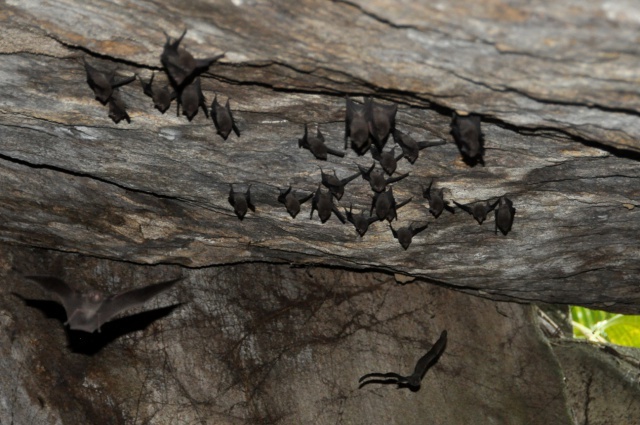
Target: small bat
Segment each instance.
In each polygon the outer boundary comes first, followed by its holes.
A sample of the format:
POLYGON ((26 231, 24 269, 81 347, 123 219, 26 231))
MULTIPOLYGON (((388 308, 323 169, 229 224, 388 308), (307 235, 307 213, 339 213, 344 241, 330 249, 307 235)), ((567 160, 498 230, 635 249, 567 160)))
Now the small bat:
POLYGON ((320 166, 321 174, 322 184, 330 190, 333 195, 338 201, 342 198, 346 184, 347 184, 361 175, 359 172, 351 176, 347 177, 343 179, 338 179, 334 169, 333 175, 325 173, 320 166))
POLYGON ((303 138, 298 140, 299 148, 303 148, 307 149, 318 159, 323 160, 327 160, 327 154, 331 154, 340 157, 344 157, 344 153, 330 148, 325 145, 325 141, 324 137, 320 131, 319 126, 317 129, 317 133, 316 137, 309 137, 307 124, 305 124, 305 130, 303 138))
POLYGON ((180 106, 182 106, 183 110, 182 114, 186 116, 190 122, 198 112, 199 107, 202 107, 206 117, 209 118, 208 109, 206 105, 204 96, 201 89, 200 77, 196 77, 193 82, 182 89, 179 94, 178 99, 177 116, 180 116, 180 106))
POLYGON ((483 155, 484 153, 483 136, 481 130, 481 124, 480 117, 476 115, 461 116, 454 112, 451 127, 451 132, 464 160, 472 166, 479 162, 484 165, 483 155))
POLYGON ((189 84, 194 77, 208 67, 214 62, 224 56, 224 53, 218 55, 210 58, 202 59, 196 59, 186 50, 179 46, 187 31, 188 30, 185 29, 181 36, 173 42, 165 31, 166 42, 161 57, 161 62, 165 69, 172 83, 177 90, 189 84))
POLYGON ((366 217, 363 210, 360 215, 354 215, 352 212, 352 206, 350 203, 350 208, 348 212, 345 208, 344 210, 348 221, 353 224, 358 234, 362 237, 365 235, 370 225, 371 224, 379 220, 375 217, 370 216, 366 217))
POLYGON ((398 155, 400 156, 395 157, 395 146, 391 151, 387 152, 383 152, 379 151, 375 145, 371 147, 372 157, 380 162, 383 169, 388 175, 392 175, 395 171, 397 166, 397 161, 403 157, 403 154, 398 155))
POLYGON ((120 96, 118 90, 114 89, 111 96, 108 101, 109 107, 109 117, 117 124, 123 119, 127 121, 127 124, 131 122, 130 118, 126 110, 126 106, 124 102, 120 96))
POLYGON ((497 209, 495 209, 495 233, 497 234, 498 229, 500 229, 501 233, 506 236, 511 229, 516 211, 513 205, 512 201, 505 196, 503 196, 498 199, 497 209))
POLYGON ((381 104, 374 102, 372 98, 370 97, 365 100, 365 111, 370 133, 377 148, 381 151, 386 143, 390 133, 395 129, 395 118, 397 111, 397 104, 387 105, 381 104))
POLYGON ((426 373, 439 359, 446 347, 447 341, 447 332, 445 329, 441 334, 439 338, 430 350, 422 357, 418 361, 412 374, 408 376, 402 376, 396 373, 370 373, 363 376, 359 379, 360 384, 359 388, 361 388, 369 383, 388 383, 400 385, 405 385, 414 390, 418 390, 426 373), (370 378, 383 378, 383 380, 364 381, 370 378))
POLYGON ((252 203, 250 197, 250 189, 251 185, 249 185, 245 193, 234 192, 233 185, 230 185, 230 190, 228 198, 229 203, 233 206, 235 213, 240 220, 243 220, 246 214, 248 209, 255 213, 255 207, 252 203))
POLYGON ((321 188, 322 184, 319 184, 317 189, 312 199, 312 207, 310 217, 312 219, 314 210, 317 210, 322 223, 324 223, 330 218, 332 211, 340 221, 344 224, 346 221, 344 217, 333 203, 333 197, 331 192, 322 193, 321 188))
POLYGON ((296 217, 300 210, 301 205, 313 197, 314 193, 309 194, 309 195, 299 199, 293 194, 291 186, 289 186, 287 190, 280 189, 280 194, 278 197, 278 202, 283 203, 288 211, 292 218, 296 217))
POLYGON ((372 190, 375 192, 384 192, 387 184, 399 181, 410 175, 408 173, 398 176, 385 179, 383 171, 378 170, 374 170, 375 166, 375 161, 371 167, 372 168, 367 169, 359 165, 358 166, 363 179, 369 182, 372 190))
POLYGON ((141 306, 157 295, 171 288, 181 278, 118 293, 114 295, 109 295, 97 290, 82 292, 75 290, 59 279, 51 276, 25 276, 26 278, 34 281, 47 291, 53 294, 56 299, 63 305, 67 315, 67 320, 63 325, 69 325, 71 330, 78 330, 91 333, 96 331, 100 332, 103 324, 110 321, 113 317, 126 310, 141 306))
POLYGON ((403 227, 397 230, 393 229, 390 223, 389 225, 393 235, 399 242, 404 249, 407 250, 411 243, 413 237, 428 227, 428 223, 423 226, 418 227, 414 229, 413 224, 406 227, 403 227))
POLYGON ((236 135, 240 138, 240 131, 236 125, 230 109, 229 98, 224 107, 217 102, 217 94, 211 106, 211 115, 218 133, 226 141, 232 129, 236 135))
POLYGON ((397 219, 397 210, 411 201, 412 197, 400 203, 396 203, 391 186, 387 191, 380 193, 376 193, 373 199, 370 214, 375 208, 376 215, 380 221, 386 219, 390 222, 395 219, 397 219))
POLYGON ((402 148, 404 157, 413 165, 419 156, 419 151, 425 148, 447 144, 445 140, 432 142, 426 141, 416 142, 411 136, 395 129, 392 132, 393 139, 402 148))
POLYGON ((128 84, 136 78, 135 75, 118 81, 115 80, 115 71, 111 71, 109 74, 100 71, 88 64, 83 57, 85 69, 87 76, 87 83, 93 91, 95 95, 95 99, 99 101, 104 105, 106 105, 112 95, 115 88, 128 84))
POLYGON ((360 155, 364 154, 371 144, 369 131, 369 127, 365 110, 365 106, 354 102, 353 102, 347 94, 346 99, 345 139, 345 151, 348 146, 348 140, 350 137, 354 150, 360 155))
POLYGON ((499 201, 496 201, 493 205, 488 202, 479 202, 472 205, 469 204, 465 205, 460 204, 455 201, 452 202, 466 212, 472 215, 478 223, 478 224, 482 224, 486 218, 489 212, 493 211, 497 205, 499 201))
POLYGON ((138 77, 143 89, 144 94, 152 98, 155 108, 164 114, 169 108, 171 103, 177 96, 176 92, 174 91, 167 85, 161 88, 156 87, 154 88, 152 84, 156 73, 153 73, 148 83, 144 82, 141 77, 138 77))
POLYGON ((444 188, 437 190, 432 191, 433 180, 432 179, 429 185, 425 190, 423 186, 423 197, 429 201, 429 210, 435 218, 438 218, 445 209, 451 213, 455 213, 454 208, 448 205, 448 201, 445 201, 443 195, 444 188))

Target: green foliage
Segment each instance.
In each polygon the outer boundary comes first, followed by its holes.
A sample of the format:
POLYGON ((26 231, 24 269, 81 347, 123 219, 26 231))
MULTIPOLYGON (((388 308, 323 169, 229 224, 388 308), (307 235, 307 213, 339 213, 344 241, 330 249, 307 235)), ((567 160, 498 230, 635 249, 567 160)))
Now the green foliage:
POLYGON ((579 338, 585 338, 592 341, 605 342, 609 342, 615 344, 640 348, 640 316, 628 316, 600 311, 587 309, 582 307, 572 306, 571 310, 574 329, 574 337, 579 338))

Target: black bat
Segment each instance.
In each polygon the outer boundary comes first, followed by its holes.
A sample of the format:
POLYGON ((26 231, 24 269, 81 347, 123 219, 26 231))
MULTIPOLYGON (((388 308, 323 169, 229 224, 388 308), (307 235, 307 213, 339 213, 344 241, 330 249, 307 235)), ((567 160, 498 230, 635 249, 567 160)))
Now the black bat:
POLYGON ((148 83, 144 82, 141 77, 138 77, 143 89, 144 94, 152 98, 155 108, 164 114, 169 108, 171 103, 177 96, 176 92, 167 85, 163 87, 159 88, 152 85, 156 73, 153 73, 148 83))
POLYGON ((361 175, 360 172, 348 177, 341 179, 338 178, 334 169, 333 175, 325 173, 320 166, 322 183, 322 184, 330 190, 333 195, 338 201, 342 198, 346 184, 352 181, 361 175))
POLYGON ((493 211, 497 205, 499 200, 492 204, 488 202, 479 202, 472 205, 469 204, 465 205, 459 203, 455 201, 452 202, 456 205, 466 212, 473 216, 478 223, 478 224, 482 224, 486 218, 489 212, 493 211))
POLYGON ((381 104, 374 102, 372 98, 370 97, 365 100, 365 111, 370 133, 375 144, 379 151, 381 151, 386 143, 390 134, 395 129, 395 118, 397 111, 397 104, 387 105, 381 104))
POLYGON ((414 228, 413 223, 410 225, 396 230, 389 224, 391 230, 393 235, 399 242, 404 249, 407 250, 411 243, 413 237, 428 227, 428 223, 420 227, 414 228))
POLYGON ((240 131, 236 125, 230 109, 229 98, 224 107, 217 102, 217 96, 216 94, 211 106, 211 115, 218 133, 226 141, 232 129, 236 135, 240 138, 240 131))
POLYGON ((403 376, 393 372, 385 373, 370 373, 363 376, 359 379, 360 384, 359 388, 361 388, 369 383, 388 383, 407 386, 411 389, 416 390, 420 388, 421 382, 427 372, 432 366, 436 364, 446 347, 447 341, 447 332, 445 329, 441 334, 439 338, 430 350, 422 357, 418 361, 412 374, 408 376, 403 376), (383 380, 364 381, 370 378, 383 378, 383 380))
POLYGON ((157 295, 171 288, 181 278, 126 291, 113 295, 106 294, 97 290, 93 290, 86 292, 81 292, 72 288, 63 281, 57 278, 49 276, 25 276, 26 278, 34 281, 47 291, 53 294, 56 299, 63 305, 67 315, 67 320, 63 325, 69 325, 71 330, 78 330, 92 333, 96 331, 100 332, 101 326, 123 311, 141 306, 157 295))
POLYGON ((310 215, 310 219, 312 219, 314 210, 317 210, 322 223, 324 223, 330 218, 332 211, 340 221, 344 224, 346 221, 343 215, 337 208, 333 202, 333 197, 331 192, 322 193, 321 189, 321 185, 320 183, 312 199, 312 207, 310 215))
POLYGON ((404 157, 413 165, 419 156, 419 151, 425 148, 447 144, 445 140, 431 142, 427 141, 416 142, 412 137, 396 129, 392 131, 393 140, 402 148, 404 157))
POLYGON ((130 118, 126 110, 126 106, 119 93, 117 89, 114 89, 111 96, 108 101, 109 109, 109 117, 117 124, 123 119, 127 121, 127 124, 131 122, 130 118))
POLYGON ((395 154, 395 146, 391 151, 387 152, 381 152, 375 145, 371 147, 372 158, 379 161, 383 169, 388 175, 392 175, 395 171, 397 166, 397 161, 403 157, 403 153, 396 157, 395 154))
POLYGON ((198 112, 199 107, 202 107, 206 117, 209 118, 208 109, 206 105, 204 96, 201 89, 200 77, 196 77, 191 83, 182 89, 179 93, 178 99, 177 116, 180 116, 180 106, 182 106, 183 110, 182 114, 186 116, 190 122, 198 112))
POLYGON ((376 215, 379 220, 387 219, 390 223, 393 219, 397 219, 397 210, 411 201, 412 197, 400 203, 396 203, 391 186, 387 191, 380 193, 376 193, 373 199, 370 214, 375 208, 376 215))
POLYGON ((325 141, 324 137, 320 131, 319 126, 317 129, 317 133, 316 137, 309 137, 307 124, 305 124, 304 130, 305 130, 303 138, 298 140, 299 148, 303 148, 307 149, 318 159, 323 160, 327 160, 327 154, 331 154, 340 157, 344 157, 344 153, 330 148, 325 145, 325 141))
POLYGON ((386 188, 387 184, 399 181, 410 175, 408 173, 398 176, 385 179, 383 171, 378 170, 374 170, 375 166, 375 161, 371 167, 372 168, 367 169, 359 165, 358 166, 363 179, 369 182, 372 190, 375 192, 384 192, 386 188))
POLYGON ((511 229, 516 211, 513 205, 512 201, 505 196, 503 196, 498 199, 497 209, 495 209, 495 233, 497 234, 498 228, 505 237, 511 229))
POLYGON ((93 91, 95 95, 95 99, 99 101, 104 105, 108 102, 112 95, 115 88, 128 84, 136 78, 135 75, 118 81, 115 80, 115 71, 111 71, 110 73, 105 73, 100 71, 88 64, 84 58, 84 65, 87 76, 87 83, 93 91))
POLYGON ((166 42, 161 57, 161 62, 175 88, 180 89, 190 83, 196 76, 207 68, 214 62, 224 56, 224 53, 218 55, 210 58, 202 59, 196 59, 185 49, 179 46, 185 35, 187 31, 186 29, 177 40, 173 41, 165 31, 166 42))
POLYGON ((235 213, 240 220, 243 220, 246 214, 248 209, 255 213, 255 206, 252 204, 251 199, 250 189, 251 185, 249 185, 245 193, 235 192, 232 185, 230 185, 230 190, 228 198, 228 202, 233 206, 235 213))
POLYGON ((348 221, 353 224, 358 234, 362 237, 365 235, 370 225, 371 224, 379 220, 375 217, 370 216, 366 217, 363 210, 360 215, 354 215, 352 212, 352 206, 350 203, 350 208, 348 212, 345 208, 344 210, 348 221))
POLYGON ((484 142, 481 130, 481 124, 480 117, 476 115, 461 116, 454 112, 451 127, 451 132, 464 160, 470 165, 474 165, 478 163, 484 164, 483 156, 484 152, 484 142))
POLYGON ((278 202, 283 203, 288 211, 292 218, 296 217, 300 210, 301 205, 313 197, 314 193, 309 194, 309 195, 299 199, 293 194, 291 186, 289 186, 287 190, 280 189, 280 193, 278 197, 278 202))
POLYGON ((360 155, 364 154, 368 149, 371 143, 367 118, 364 105, 353 102, 347 94, 346 99, 345 139, 345 151, 348 146, 348 140, 350 137, 354 150, 360 155))
POLYGON ((432 179, 429 185, 425 190, 423 186, 423 197, 429 201, 429 210, 435 218, 438 218, 445 209, 451 213, 455 213, 454 208, 448 205, 448 201, 445 201, 443 195, 444 188, 437 190, 431 190, 432 188, 433 181, 432 179))

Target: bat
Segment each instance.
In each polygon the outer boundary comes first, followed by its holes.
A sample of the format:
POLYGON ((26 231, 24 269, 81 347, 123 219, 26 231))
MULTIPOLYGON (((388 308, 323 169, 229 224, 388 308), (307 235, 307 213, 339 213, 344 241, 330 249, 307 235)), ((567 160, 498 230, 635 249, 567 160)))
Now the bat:
POLYGON ((447 144, 445 140, 437 141, 425 141, 417 142, 410 136, 396 129, 392 131, 393 140, 402 148, 404 157, 413 165, 419 156, 419 151, 425 148, 447 144))
POLYGON ((317 129, 317 133, 316 137, 309 137, 307 124, 305 124, 305 130, 303 138, 298 140, 298 144, 299 148, 303 148, 307 149, 318 159, 323 160, 327 160, 327 154, 331 154, 340 157, 344 157, 344 153, 330 148, 325 145, 325 141, 324 137, 320 131, 319 126, 317 129))
POLYGON ((432 366, 436 364, 446 347, 447 341, 447 332, 445 329, 441 334, 439 338, 430 350, 422 357, 418 361, 412 374, 408 376, 403 376, 393 372, 385 373, 370 373, 363 376, 359 379, 360 384, 359 388, 361 388, 369 383, 388 383, 397 384, 398 386, 405 385, 412 389, 417 390, 420 388, 421 382, 427 372, 432 366), (381 380, 365 381, 370 378, 384 378, 381 380))
POLYGON ((378 219, 369 215, 369 217, 365 216, 364 211, 363 211, 358 215, 354 215, 352 212, 352 206, 350 203, 350 208, 348 212, 345 208, 344 210, 348 221, 353 224, 358 234, 362 237, 365 235, 369 227, 373 222, 378 221, 378 219))
POLYGON ((473 216, 478 223, 478 224, 482 224, 486 218, 489 212, 493 211, 497 205, 499 200, 492 204, 485 202, 486 203, 479 202, 472 205, 469 204, 465 205, 460 204, 455 201, 452 202, 456 205, 466 212, 473 216))
POLYGON ((211 115, 218 133, 226 141, 232 129, 236 135, 240 138, 240 131, 236 125, 230 109, 229 98, 224 107, 217 102, 217 96, 216 94, 211 106, 211 115))
POLYGON ((410 175, 408 173, 398 176, 385 179, 383 171, 378 170, 374 170, 375 166, 375 161, 371 167, 372 168, 367 169, 359 165, 358 166, 363 179, 369 182, 372 190, 377 193, 385 191, 387 184, 399 181, 410 175))
POLYGON ((365 100, 365 112, 370 133, 375 144, 379 151, 381 152, 388 139, 389 135, 395 128, 395 118, 397 111, 397 104, 387 105, 381 104, 374 102, 372 98, 370 97, 365 100))
POLYGON ((481 130, 481 124, 480 117, 476 115, 461 116, 454 112, 451 127, 451 132, 464 160, 471 165, 478 163, 484 164, 483 156, 484 150, 483 136, 481 130))
POLYGON ((97 290, 92 290, 85 292, 81 292, 72 288, 60 279, 49 276, 24 276, 28 279, 35 281, 45 290, 53 295, 63 306, 67 315, 67 320, 63 325, 69 325, 70 330, 78 330, 91 333, 96 331, 100 332, 103 325, 120 313, 133 308, 141 306, 157 295, 169 289, 182 278, 172 280, 110 295, 97 290))
POLYGON ((413 237, 428 227, 428 223, 424 225, 416 228, 414 228, 412 224, 406 227, 403 227, 397 230, 396 230, 389 224, 391 230, 393 235, 399 242, 404 249, 407 250, 411 243, 413 237))
POLYGON ((387 191, 380 193, 376 193, 373 198, 370 214, 375 208, 376 215, 379 220, 387 219, 390 223, 393 219, 397 219, 397 210, 411 201, 412 197, 400 203, 396 203, 391 186, 387 191))
POLYGON ((148 83, 144 82, 141 77, 138 77, 143 89, 144 94, 152 98, 155 108, 164 114, 169 108, 171 103, 177 96, 176 92, 171 89, 168 85, 160 88, 156 87, 154 88, 152 84, 156 73, 153 73, 148 83))
POLYGON ((123 119, 127 121, 127 123, 131 123, 130 117, 126 110, 126 106, 124 102, 120 96, 118 90, 114 89, 111 96, 108 101, 109 109, 109 117, 117 124, 123 119))
POLYGON ((443 195, 444 188, 437 190, 431 190, 432 188, 433 181, 432 179, 429 185, 425 190, 423 186, 423 197, 429 201, 429 210, 434 217, 438 218, 445 209, 451 213, 455 213, 454 208, 447 204, 449 202, 444 200, 443 195))
POLYGON ((234 192, 233 185, 230 185, 230 190, 228 198, 228 202, 233 206, 235 213, 240 220, 243 220, 246 214, 248 209, 255 213, 255 207, 252 203, 250 197, 250 189, 251 185, 249 185, 245 193, 234 192))
POLYGON ((497 234, 498 228, 502 234, 506 236, 511 229, 516 211, 513 205, 512 201, 505 196, 503 196, 498 199, 497 209, 495 209, 495 233, 497 234))
POLYGON ((379 151, 375 145, 371 147, 371 152, 374 159, 379 161, 383 169, 388 175, 392 175, 395 171, 397 166, 397 161, 403 157, 403 154, 398 155, 400 156, 395 157, 395 147, 389 152, 385 152, 379 151))
POLYGON ((334 169, 333 175, 325 173, 320 166, 321 174, 322 184, 330 190, 333 195, 338 201, 342 198, 346 184, 352 181, 361 175, 359 172, 351 176, 347 177, 343 179, 338 179, 334 169))
POLYGON ((344 217, 333 203, 333 197, 331 192, 322 193, 321 188, 322 184, 319 184, 317 189, 312 199, 312 207, 310 217, 311 220, 316 209, 322 223, 324 223, 330 218, 332 211, 340 221, 344 224, 346 221, 344 217))
POLYGON ((280 194, 278 197, 278 202, 283 203, 288 211, 292 218, 296 217, 300 210, 301 205, 313 197, 314 193, 309 194, 309 195, 299 199, 293 194, 291 186, 289 186, 287 190, 280 189, 280 194))
POLYGON ((182 40, 186 34, 187 30, 185 29, 181 36, 173 42, 165 31, 166 40, 161 58, 161 62, 165 69, 172 83, 177 90, 189 84, 196 76, 213 63, 225 55, 223 53, 210 58, 202 59, 196 59, 185 49, 179 46, 182 40))
POLYGON ((201 89, 200 77, 196 77, 191 83, 182 89, 179 93, 178 99, 177 116, 180 116, 180 106, 182 106, 183 110, 182 114, 186 116, 190 122, 198 112, 199 107, 202 107, 206 117, 209 118, 208 110, 206 105, 204 96, 201 89))
POLYGON ((345 145, 344 149, 346 150, 348 146, 348 140, 351 139, 352 146, 358 155, 362 155, 368 150, 371 143, 367 118, 364 105, 353 102, 347 94, 346 99, 345 139, 345 145))
POLYGON ((136 78, 135 75, 118 81, 115 80, 115 71, 111 71, 110 73, 105 73, 96 69, 87 63, 85 58, 83 58, 85 70, 87 75, 87 82, 91 89, 93 90, 96 100, 100 101, 103 105, 106 105, 112 95, 115 88, 128 84, 136 78))

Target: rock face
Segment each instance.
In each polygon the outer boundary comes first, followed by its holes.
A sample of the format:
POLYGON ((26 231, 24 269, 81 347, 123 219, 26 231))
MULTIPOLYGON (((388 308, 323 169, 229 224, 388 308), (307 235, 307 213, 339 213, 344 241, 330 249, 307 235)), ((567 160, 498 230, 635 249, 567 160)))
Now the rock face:
MULTIPOLYGON (((626 0, 516 4, 512 2, 308 1, 272 3, 249 0, 180 3, 143 1, 90 3, 68 0, 51 4, 32 1, 8 2, 0 13, 0 136, 0 235, 3 241, 4 317, 3 371, 24 371, 3 384, 14 400, 0 418, 34 418, 50 423, 79 423, 98 415, 118 423, 171 423, 181 416, 189 423, 405 423, 432 416, 436 423, 472 423, 478 417, 493 418, 495 423, 571 423, 561 368, 545 340, 537 334, 532 308, 504 301, 578 304, 626 313, 640 312, 640 215, 639 20, 626 0), (301 197, 318 189, 321 169, 342 179, 373 163, 370 153, 319 160, 297 144, 308 122, 311 135, 319 125, 329 148, 343 150, 346 94, 359 103, 368 95, 383 103, 398 103, 397 128, 417 140, 442 139, 448 143, 423 150, 415 164, 399 160, 397 174, 411 173, 392 187, 397 200, 413 199, 399 211, 394 227, 429 223, 404 251, 385 222, 374 222, 362 239, 351 225, 309 218, 310 200, 293 220, 276 197, 290 184, 301 197), (44 319, 10 291, 34 298, 44 295, 26 285, 20 274, 37 272, 115 291, 160 280, 169 272, 188 276, 176 305, 146 317, 123 338, 97 337, 84 342, 71 334, 66 349, 58 322, 33 324, 44 319), (166 85, 159 61, 166 35, 176 38, 187 28, 183 45, 198 59, 226 53, 200 77, 206 103, 229 101, 241 135, 223 140, 202 110, 190 121, 176 114, 176 102, 162 115, 136 81, 117 89, 132 121, 114 124, 87 84, 83 61, 123 78, 135 75, 166 85), (482 226, 460 210, 433 219, 421 191, 433 179, 447 199, 465 204, 508 196, 517 208, 513 228, 506 236, 495 232, 493 212, 482 226), (358 376, 374 371, 408 372, 444 328, 449 331, 450 345, 417 394, 388 387, 356 389, 358 376), (470 167, 462 159, 449 131, 453 110, 481 116, 486 164, 470 167), (239 221, 227 199, 230 185, 242 193, 250 185, 255 210, 239 221), (399 287, 381 272, 396 273, 418 282, 399 287), (487 298, 474 299, 446 287, 487 298), (531 387, 548 390, 532 397, 531 387)), ((368 182, 358 179, 348 184, 337 209, 370 210, 372 193, 368 182)))

